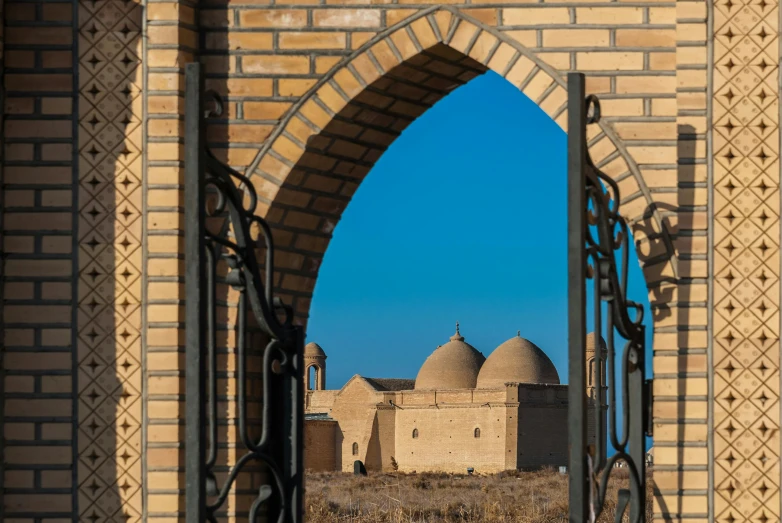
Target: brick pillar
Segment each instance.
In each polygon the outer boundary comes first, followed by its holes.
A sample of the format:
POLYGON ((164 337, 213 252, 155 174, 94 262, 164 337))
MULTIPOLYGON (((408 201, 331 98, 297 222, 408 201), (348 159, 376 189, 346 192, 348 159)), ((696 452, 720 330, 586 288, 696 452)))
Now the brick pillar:
POLYGON ((148 521, 168 520, 176 513, 181 521, 184 517, 184 420, 184 351, 183 224, 183 164, 184 66, 195 59, 196 34, 193 28, 196 21, 194 3, 184 2, 149 3, 146 8, 147 28, 147 93, 145 104, 148 116, 146 169, 149 189, 147 195, 148 214, 145 226, 148 254, 146 265, 148 277, 146 291, 146 370, 144 378, 146 384, 148 424, 145 439, 147 462, 144 478, 147 489, 145 508, 148 521))

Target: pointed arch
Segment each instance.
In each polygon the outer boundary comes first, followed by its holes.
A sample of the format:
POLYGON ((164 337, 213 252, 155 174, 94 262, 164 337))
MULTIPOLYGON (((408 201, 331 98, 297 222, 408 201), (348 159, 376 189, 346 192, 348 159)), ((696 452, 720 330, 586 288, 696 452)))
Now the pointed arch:
MULTIPOLYGON (((565 76, 504 32, 488 26, 450 6, 434 6, 419 12, 378 34, 332 68, 288 112, 247 169, 261 198, 267 202, 266 218, 274 230, 279 252, 278 292, 293 302, 299 322, 305 322, 320 263, 336 224, 359 185, 381 155, 408 125, 451 90, 490 70, 504 77, 548 114, 563 130, 567 131, 567 96, 565 76)), ((632 222, 635 242, 647 246, 639 249, 648 285, 677 278, 677 264, 669 234, 638 168, 609 122, 589 127, 589 151, 596 164, 619 184, 625 216, 632 222)), ((672 298, 650 295, 653 304, 672 298)))

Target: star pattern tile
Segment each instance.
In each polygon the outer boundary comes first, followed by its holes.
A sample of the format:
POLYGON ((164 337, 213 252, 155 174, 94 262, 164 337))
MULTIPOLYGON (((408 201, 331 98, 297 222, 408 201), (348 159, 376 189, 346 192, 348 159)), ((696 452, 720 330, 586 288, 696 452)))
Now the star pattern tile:
POLYGON ((716 0, 714 18, 714 70, 716 90, 713 102, 714 126, 714 308, 714 446, 715 521, 736 522, 779 521, 780 448, 779 423, 779 265, 779 89, 777 85, 779 34, 776 22, 777 0, 716 0))
POLYGON ((80 520, 96 523, 119 521, 133 523, 141 520, 142 500, 141 481, 141 322, 140 309, 142 256, 141 243, 142 186, 140 106, 132 103, 141 91, 140 62, 142 10, 137 2, 122 0, 80 0, 79 5, 80 95, 79 252, 78 358, 79 362, 79 459, 78 464, 80 520))

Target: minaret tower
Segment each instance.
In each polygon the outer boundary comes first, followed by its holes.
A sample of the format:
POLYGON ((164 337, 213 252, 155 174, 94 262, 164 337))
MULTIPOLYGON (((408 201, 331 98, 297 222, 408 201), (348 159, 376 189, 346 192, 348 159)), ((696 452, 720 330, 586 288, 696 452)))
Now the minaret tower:
POLYGON ((604 340, 600 339, 600 352, 596 351, 596 337, 594 332, 586 335, 586 392, 589 404, 589 440, 594 441, 595 433, 594 410, 599 404, 601 413, 600 420, 600 428, 602 448, 606 449, 607 439, 607 421, 606 417, 607 411, 606 397, 607 391, 607 374, 606 370, 607 354, 604 340))
POLYGON ((325 361, 327 357, 322 348, 314 342, 310 342, 304 346, 304 356, 305 386, 306 390, 325 390, 326 378, 326 365, 325 361), (315 369, 315 377, 311 381, 310 370, 313 366, 315 369))

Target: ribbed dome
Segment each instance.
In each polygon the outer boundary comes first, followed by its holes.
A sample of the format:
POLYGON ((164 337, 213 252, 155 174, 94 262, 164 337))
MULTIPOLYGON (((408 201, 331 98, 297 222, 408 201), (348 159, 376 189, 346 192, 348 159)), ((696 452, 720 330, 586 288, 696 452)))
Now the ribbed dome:
POLYGON ((304 356, 309 357, 319 357, 326 358, 326 355, 322 348, 316 343, 310 342, 305 345, 304 350, 304 356))
POLYGON ((478 376, 477 383, 477 388, 499 388, 508 382, 551 384, 560 384, 559 376, 552 362, 542 350, 529 340, 522 338, 518 335, 506 341, 496 348, 487 359, 478 376))
POLYGON ((437 348, 426 360, 419 371, 415 383, 415 390, 428 389, 452 389, 475 388, 477 377, 482 365, 486 359, 482 354, 469 344, 464 342, 464 338, 459 334, 459 327, 457 322, 456 332, 447 343, 437 348))

